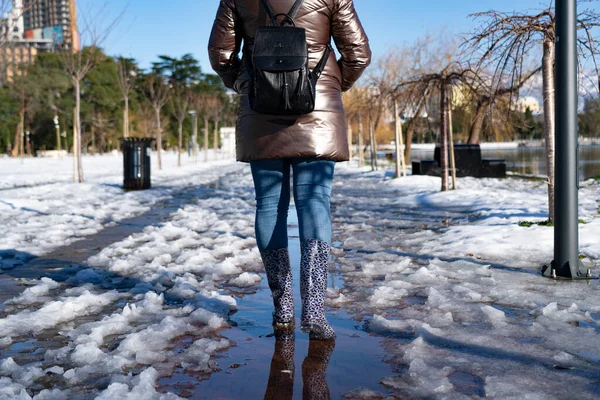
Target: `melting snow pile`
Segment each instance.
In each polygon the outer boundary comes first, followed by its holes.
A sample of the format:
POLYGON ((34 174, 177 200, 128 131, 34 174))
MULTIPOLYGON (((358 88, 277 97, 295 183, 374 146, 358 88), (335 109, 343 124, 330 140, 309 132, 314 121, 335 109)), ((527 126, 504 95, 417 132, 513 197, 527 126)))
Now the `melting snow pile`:
MULTIPOLYGON (((0 361, 0 399, 59 399, 95 397, 101 399, 172 399, 178 396, 156 392, 157 381, 179 368, 191 373, 210 373, 219 368, 213 355, 230 347, 231 343, 220 335, 221 330, 229 327, 228 316, 237 309, 236 300, 222 289, 224 285, 250 290, 260 283, 258 254, 253 235, 253 195, 235 183, 244 168, 229 162, 221 162, 223 168, 205 168, 201 174, 187 178, 184 187, 205 183, 220 177, 225 189, 215 189, 206 197, 199 187, 195 202, 175 211, 163 224, 152 226, 104 249, 82 266, 69 266, 62 274, 71 277, 64 281, 43 277, 17 297, 6 302, 0 320, 0 350, 4 356, 0 361), (36 351, 33 357, 24 357, 21 350, 28 345, 36 351)), ((99 205, 108 202, 123 215, 139 213, 148 203, 133 211, 121 189, 102 188, 92 182, 87 186, 71 186, 70 191, 89 193, 99 205)), ((34 232, 31 239, 14 244, 21 252, 48 238, 42 224, 52 224, 52 216, 40 216, 39 231, 34 232)), ((165 196, 176 195, 178 186, 146 192, 151 202, 158 202, 165 196)), ((67 208, 70 201, 88 207, 86 197, 75 196, 70 200, 64 191, 62 200, 67 208)), ((32 188, 20 193, 26 195, 28 190, 36 191, 42 203, 56 201, 43 196, 53 189, 32 188)), ((13 223, 15 237, 26 227, 16 218, 13 223)), ((76 228, 71 238, 92 233, 76 228)), ((90 211, 103 212, 90 204, 90 211)))
MULTIPOLYGON (((358 174, 355 170, 340 168, 334 195, 336 242, 336 270, 346 280, 339 296, 330 290, 327 303, 333 307, 345 307, 362 318, 366 331, 382 336, 392 364, 403 372, 381 381, 386 388, 411 398, 468 398, 487 395, 496 398, 571 398, 576 391, 578 398, 597 398, 600 392, 600 301, 598 284, 554 282, 538 275, 539 268, 552 260, 553 229, 541 226, 521 227, 517 222, 543 220, 547 214, 545 185, 541 182, 512 179, 459 179, 459 191, 439 193, 439 178, 415 176, 391 181, 383 172, 358 174)), ((581 251, 589 264, 600 257, 599 183, 588 181, 581 188, 580 216, 587 223, 580 225, 581 251)))

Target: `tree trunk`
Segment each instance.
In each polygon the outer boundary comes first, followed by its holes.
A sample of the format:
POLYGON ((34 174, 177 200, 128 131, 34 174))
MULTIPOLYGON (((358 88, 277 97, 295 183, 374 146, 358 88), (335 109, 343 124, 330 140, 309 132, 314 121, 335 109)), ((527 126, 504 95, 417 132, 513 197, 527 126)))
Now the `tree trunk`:
POLYGON ((179 120, 181 121, 178 121, 178 167, 181 167, 181 156, 183 148, 183 120, 179 120))
POLYGON ((485 110, 489 105, 488 101, 480 100, 477 105, 476 110, 474 121, 471 127, 469 137, 467 143, 470 144, 480 144, 480 136, 483 129, 483 125, 485 113, 485 110))
POLYGON ((373 115, 369 115, 369 128, 370 136, 371 158, 371 166, 373 171, 377 171, 378 167, 377 162, 377 148, 375 138, 375 122, 372 116, 373 115))
POLYGON ((450 158, 450 165, 452 172, 452 189, 457 190, 456 168, 454 146, 453 130, 452 113, 452 103, 450 100, 448 110, 448 128, 449 144, 450 150, 449 148, 450 158))
POLYGON ((23 107, 20 112, 20 121, 19 125, 20 127, 20 133, 19 131, 20 139, 19 141, 20 155, 22 162, 23 160, 25 148, 25 134, 24 129, 25 117, 25 110, 23 107))
POLYGON ((157 156, 158 166, 159 170, 162 170, 162 162, 161 158, 162 144, 162 133, 160 117, 160 108, 156 107, 155 108, 156 127, 157 131, 156 138, 157 156))
POLYGON ((14 158, 18 157, 20 153, 20 140, 21 124, 20 121, 17 125, 15 132, 15 138, 13 144, 13 146, 11 152, 11 156, 14 158))
POLYGON ((209 119, 208 117, 204 117, 204 126, 205 124, 204 133, 204 141, 203 146, 205 158, 205 162, 208 161, 208 148, 209 128, 209 119))
POLYGON ((403 145, 402 128, 399 113, 399 109, 397 100, 394 100, 394 106, 395 134, 395 139, 396 161, 396 178, 399 178, 401 173, 401 168, 403 171, 403 175, 406 176, 406 167, 404 158, 404 154, 402 150, 403 145))
POLYGON ((352 161, 353 150, 352 147, 353 132, 352 123, 352 118, 348 117, 346 122, 347 130, 347 136, 349 155, 349 165, 352 161))
POLYGON ((193 153, 194 161, 197 162, 197 146, 198 134, 197 136, 198 130, 197 119, 197 115, 195 112, 192 116, 192 120, 193 128, 192 126, 193 132, 193 153))
POLYGON ((129 138, 130 134, 129 133, 129 100, 128 96, 125 96, 125 103, 123 119, 123 132, 124 138, 129 138))
POLYGON ((83 184, 84 180, 82 164, 82 148, 81 123, 80 119, 81 105, 80 80, 74 79, 74 85, 76 98, 75 117, 75 121, 77 141, 77 146, 76 150, 77 154, 77 168, 78 182, 83 184))
POLYGON ((363 123, 362 116, 363 115, 359 114, 358 121, 358 141, 359 163, 359 167, 363 168, 364 164, 364 150, 363 145, 364 147, 363 138, 363 123))
POLYGON ((554 221, 554 209, 555 167, 555 102, 554 79, 554 68, 555 46, 553 39, 545 38, 543 46, 543 58, 542 62, 543 84, 544 125, 546 146, 547 155, 546 159, 548 175, 548 208, 549 212, 548 217, 550 221, 554 221))
POLYGON ((448 123, 447 119, 448 115, 447 111, 448 107, 447 85, 443 81, 440 86, 440 108, 441 114, 440 123, 441 153, 441 160, 440 165, 442 172, 442 184, 441 191, 448 191, 448 123))
POLYGON ((405 159, 407 163, 411 163, 411 169, 412 167, 412 143, 414 136, 414 124, 409 124, 406 135, 405 152, 405 159))
POLYGON ((216 118, 215 118, 214 122, 215 126, 214 125, 213 144, 214 158, 216 159, 218 158, 217 154, 218 148, 218 143, 219 129, 220 119, 216 118))
POLYGON ((77 132, 76 117, 76 113, 77 115, 76 109, 73 109, 73 182, 77 182, 77 151, 78 145, 77 132))

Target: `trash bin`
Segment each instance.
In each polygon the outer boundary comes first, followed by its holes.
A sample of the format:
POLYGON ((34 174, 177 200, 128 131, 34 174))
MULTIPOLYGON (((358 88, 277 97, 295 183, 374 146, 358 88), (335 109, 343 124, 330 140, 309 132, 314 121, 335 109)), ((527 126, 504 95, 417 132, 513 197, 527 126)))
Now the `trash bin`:
POLYGON ((125 190, 143 190, 151 188, 151 170, 149 150, 154 139, 148 138, 126 138, 120 139, 122 146, 124 165, 124 183, 123 185, 125 190))

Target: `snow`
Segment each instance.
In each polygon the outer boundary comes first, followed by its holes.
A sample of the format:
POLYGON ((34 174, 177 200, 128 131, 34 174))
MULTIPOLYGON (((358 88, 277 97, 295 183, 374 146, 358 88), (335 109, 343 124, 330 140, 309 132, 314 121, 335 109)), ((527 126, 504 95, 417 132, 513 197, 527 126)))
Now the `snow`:
POLYGON ((97 233, 106 227, 148 211, 159 203, 173 197, 178 192, 191 186, 210 182, 237 167, 228 160, 217 160, 206 163, 195 163, 186 157, 182 158, 186 161, 182 168, 174 168, 176 157, 172 154, 163 155, 165 167, 161 172, 156 164, 152 164, 152 190, 125 192, 121 189, 122 181, 122 154, 84 157, 85 184, 72 184, 72 166, 69 159, 27 159, 22 163, 17 159, 1 159, 3 173, 0 182, 0 223, 3 239, 0 243, 0 250, 18 248, 22 251, 37 255, 45 254, 56 248, 97 233))
MULTIPOLYGON (((153 170, 153 190, 124 193, 120 188, 120 155, 85 157, 87 184, 70 184, 70 163, 54 159, 0 160, 0 169, 10 172, 0 177, 0 264, 14 274, 31 258, 61 251, 82 238, 92 239, 122 222, 171 205, 159 221, 143 225, 131 235, 102 245, 86 261, 63 268, 61 276, 51 275, 26 281, 26 287, 0 307, 0 399, 63 399, 70 398, 177 399, 175 394, 161 392, 156 382, 179 369, 207 376, 220 368, 218 355, 235 344, 223 334, 232 328, 231 317, 248 295, 267 289, 254 236, 254 195, 247 165, 221 160, 195 164, 189 159, 181 169, 175 167, 175 155, 166 154, 164 171, 153 170), (17 349, 30 343, 37 351, 26 357, 17 349), (41 380, 49 380, 51 389, 42 389, 41 380)), ((394 374, 380 377, 379 391, 360 386, 347 388, 346 398, 386 398, 388 393, 403 398, 435 398, 464 399, 479 396, 522 399, 571 398, 597 398, 600 354, 600 302, 597 283, 555 281, 539 276, 539 268, 552 260, 553 228, 540 226, 520 227, 518 222, 543 220, 547 212, 546 184, 536 180, 459 178, 459 190, 440 193, 440 178, 417 176, 393 180, 384 172, 371 172, 339 164, 333 192, 334 244, 331 271, 338 285, 328 288, 326 303, 334 312, 347 313, 368 334, 381 338, 394 374)), ((586 181, 580 191, 580 247, 586 264, 594 265, 600 257, 599 182, 586 181)))
MULTIPOLYGON (((64 282, 42 277, 18 296, 6 302, 8 313, 0 318, 0 336, 7 339, 0 343, 4 347, 21 342, 27 337, 42 338, 49 332, 56 332, 60 345, 46 350, 41 361, 30 365, 20 365, 11 357, 0 359, 0 374, 3 388, 0 396, 31 398, 69 398, 71 391, 82 394, 90 381, 109 380, 104 391, 88 393, 97 398, 174 399, 178 396, 156 392, 156 380, 175 366, 207 374, 218 368, 213 355, 231 346, 229 340, 219 337, 220 330, 229 328, 228 315, 237 308, 237 300, 220 289, 221 281, 240 287, 254 287, 262 281, 258 273, 258 254, 253 236, 253 205, 246 194, 243 201, 238 195, 235 182, 241 171, 248 177, 246 165, 224 160, 196 164, 191 162, 180 169, 172 167, 156 173, 151 191, 125 193, 118 186, 118 156, 84 158, 89 183, 78 185, 50 175, 27 179, 40 168, 39 163, 61 164, 59 160, 26 160, 18 174, 29 187, 18 187, 15 176, 3 182, 0 197, 4 233, 1 247, 24 254, 42 255, 85 237, 90 237, 124 219, 139 215, 169 199, 188 193, 189 203, 167 215, 166 222, 145 227, 139 232, 107 246, 80 266, 75 265, 65 268, 70 277, 64 282), (51 391, 31 392, 36 380, 48 372, 61 377, 63 383, 51 391), (231 183, 223 190, 214 189, 219 198, 202 196, 203 185, 218 181, 231 183), (177 350, 172 344, 183 336, 194 340, 177 350), (126 373, 133 368, 141 369, 139 374, 126 373)), ((175 158, 166 154, 165 164, 172 163, 175 158)), ((2 160, 12 166, 15 160, 2 160)))
MULTIPOLYGON (((390 351, 407 368, 405 373, 383 379, 383 386, 410 398, 468 398, 452 380, 455 373, 476 377, 481 381, 480 391, 493 398, 570 398, 575 389, 579 398, 596 398, 600 339, 598 284, 553 281, 539 276, 539 268, 553 259, 553 231, 551 227, 534 226, 527 228, 517 225, 521 221, 543 220, 547 214, 546 188, 543 182, 519 179, 458 179, 458 191, 440 193, 440 178, 417 176, 393 180, 384 172, 360 172, 340 166, 332 200, 335 213, 334 229, 340 233, 333 239, 343 244, 335 251, 337 270, 345 279, 341 294, 366 321, 368 332, 390 338, 399 338, 390 351)), ((589 265, 597 262, 600 245, 600 219, 598 215, 599 182, 587 181, 580 190, 580 217, 588 223, 580 225, 581 252, 589 265)))

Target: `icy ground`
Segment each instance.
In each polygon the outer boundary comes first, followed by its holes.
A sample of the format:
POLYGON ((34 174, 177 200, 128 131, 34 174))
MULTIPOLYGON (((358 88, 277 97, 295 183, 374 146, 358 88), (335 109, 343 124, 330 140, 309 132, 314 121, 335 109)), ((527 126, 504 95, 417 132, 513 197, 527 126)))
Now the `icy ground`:
MULTIPOLYGON (((235 344, 223 336, 231 326, 231 315, 254 291, 267 290, 253 233, 253 193, 248 167, 231 161, 189 162, 181 169, 174 168, 175 157, 166 156, 164 171, 153 170, 154 187, 151 191, 122 193, 120 156, 85 158, 88 184, 70 184, 69 160, 0 160, 0 264, 25 290, 0 306, 0 399, 173 399, 179 396, 163 392, 156 382, 179 368, 206 378, 220 368, 218 355, 235 344), (183 199, 180 206, 145 228, 96 251, 89 259, 50 270, 38 279, 17 279, 31 262, 87 237, 92 239, 114 226, 166 204, 172 199, 183 199)), ((527 399, 588 399, 600 397, 600 301, 598 284, 557 282, 539 277, 537 269, 552 259, 552 227, 518 227, 518 221, 544 219, 546 192, 542 182, 517 179, 459 179, 459 191, 439 194, 439 179, 421 176, 392 180, 383 172, 370 173, 339 165, 332 201, 335 236, 331 272, 342 277, 343 287, 329 290, 328 301, 332 315, 347 311, 360 330, 380 338, 394 375, 378 377, 379 392, 359 387, 347 387, 346 398, 421 398, 464 399, 476 397, 527 399)), ((600 258, 600 184, 586 181, 581 191, 581 251, 590 265, 600 258)))

